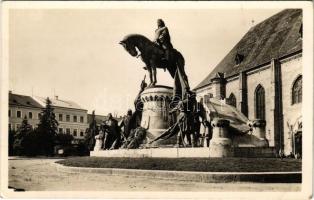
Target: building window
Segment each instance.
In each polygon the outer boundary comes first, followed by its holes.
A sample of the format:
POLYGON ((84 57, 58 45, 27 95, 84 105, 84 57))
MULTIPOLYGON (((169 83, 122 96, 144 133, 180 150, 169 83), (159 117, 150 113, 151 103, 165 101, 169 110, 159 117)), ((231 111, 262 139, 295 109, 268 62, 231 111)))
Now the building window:
POLYGON ((76 138, 77 134, 77 129, 74 129, 73 132, 73 134, 76 138))
POLYGON ((228 99, 228 104, 234 107, 236 107, 236 98, 234 94, 232 93, 231 93, 228 99))
POLYGON ((70 122, 70 115, 66 115, 66 121, 69 122, 70 122))
POLYGON ((20 127, 20 124, 16 124, 16 129, 17 131, 20 127))
POLYGON ((244 55, 237 53, 235 57, 235 61, 236 65, 239 65, 244 59, 244 55))
POLYGON ((66 134, 71 134, 70 128, 66 128, 66 134))
POLYGON ((265 120, 265 92, 264 88, 260 85, 258 85, 255 92, 255 115, 256 119, 261 119, 265 120))
POLYGON ((59 121, 63 121, 63 115, 61 114, 59 114, 59 121))
POLYGON ((73 116, 73 122, 77 122, 77 116, 73 116))
POLYGON ((28 118, 31 119, 33 118, 33 113, 31 112, 28 113, 28 118))
POLYGON ((9 108, 8 112, 8 116, 11 117, 11 110, 9 108))
POLYGON ((82 116, 80 116, 80 123, 84 123, 84 117, 82 116))
POLYGON ((22 112, 21 111, 17 111, 17 118, 21 118, 22 114, 22 112))
POLYGON ((59 134, 62 134, 63 132, 63 128, 59 128, 59 134))
POLYGON ((83 137, 84 135, 84 131, 82 129, 80 132, 80 136, 83 137))
POLYGON ((12 130, 12 126, 9 122, 9 128, 8 126, 10 132, 12 130))
POLYGON ((294 81, 292 89, 292 104, 294 104, 301 103, 302 101, 302 75, 301 75, 294 81))

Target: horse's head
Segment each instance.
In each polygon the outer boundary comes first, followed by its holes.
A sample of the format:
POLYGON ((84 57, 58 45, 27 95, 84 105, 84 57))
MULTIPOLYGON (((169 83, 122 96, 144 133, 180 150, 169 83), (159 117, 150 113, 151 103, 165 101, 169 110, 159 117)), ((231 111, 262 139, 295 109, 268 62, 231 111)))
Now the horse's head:
POLYGON ((129 40, 127 39, 123 39, 123 40, 119 42, 130 55, 134 57, 138 55, 138 53, 136 49, 134 44, 129 40))

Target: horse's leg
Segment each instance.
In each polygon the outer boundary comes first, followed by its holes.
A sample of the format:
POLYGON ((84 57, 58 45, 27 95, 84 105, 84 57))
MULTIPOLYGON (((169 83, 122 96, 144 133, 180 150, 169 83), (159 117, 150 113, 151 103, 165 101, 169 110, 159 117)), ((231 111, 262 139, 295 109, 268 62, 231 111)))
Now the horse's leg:
POLYGON ((156 60, 154 55, 153 57, 150 61, 150 65, 152 70, 152 79, 153 77, 152 85, 154 85, 158 82, 157 81, 156 75, 157 77, 156 73, 157 75, 156 64, 156 60))
POLYGON ((153 82, 153 78, 152 69, 151 67, 147 67, 148 73, 149 73, 150 83, 148 86, 152 86, 153 82))
POLYGON ((153 83, 154 86, 157 82, 157 77, 156 79, 157 72, 156 67, 152 67, 153 83))

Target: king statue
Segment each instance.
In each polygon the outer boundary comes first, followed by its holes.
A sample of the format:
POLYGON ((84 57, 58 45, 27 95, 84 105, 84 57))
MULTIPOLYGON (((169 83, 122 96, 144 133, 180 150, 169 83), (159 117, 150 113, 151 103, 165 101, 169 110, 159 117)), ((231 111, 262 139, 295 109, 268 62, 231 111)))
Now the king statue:
POLYGON ((157 25, 158 27, 155 31, 155 37, 154 42, 164 49, 165 53, 165 58, 163 59, 169 60, 170 52, 173 48, 172 44, 171 43, 171 39, 168 28, 166 26, 163 20, 162 19, 158 19, 157 21, 157 25))

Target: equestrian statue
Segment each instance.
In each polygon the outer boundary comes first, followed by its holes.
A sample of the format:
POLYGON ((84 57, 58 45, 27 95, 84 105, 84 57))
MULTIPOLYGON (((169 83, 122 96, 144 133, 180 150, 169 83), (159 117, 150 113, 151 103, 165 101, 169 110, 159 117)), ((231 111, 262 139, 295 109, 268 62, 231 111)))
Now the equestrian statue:
POLYGON ((155 32, 155 38, 153 42, 144 36, 139 34, 131 34, 126 36, 120 43, 131 56, 136 57, 141 57, 141 59, 146 65, 143 69, 148 70, 150 81, 149 87, 156 85, 157 81, 156 75, 157 73, 157 68, 160 68, 166 70, 166 68, 174 80, 177 73, 181 78, 179 79, 183 81, 186 88, 184 89, 189 89, 188 79, 184 69, 185 62, 184 58, 180 52, 173 48, 170 37, 168 29, 162 19, 158 19, 157 22, 158 27, 155 32))

